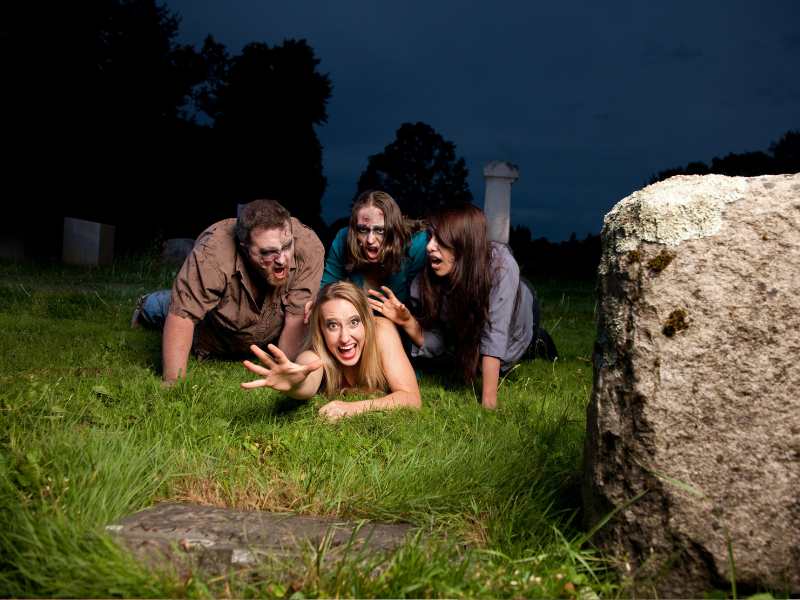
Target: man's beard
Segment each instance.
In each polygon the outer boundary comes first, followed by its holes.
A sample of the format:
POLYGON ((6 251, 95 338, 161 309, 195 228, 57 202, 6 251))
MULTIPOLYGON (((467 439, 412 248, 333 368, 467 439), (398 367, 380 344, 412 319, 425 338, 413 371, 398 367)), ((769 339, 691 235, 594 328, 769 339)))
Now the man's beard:
POLYGON ((278 279, 270 272, 265 271, 261 274, 265 277, 264 278, 269 285, 274 288, 280 288, 285 286, 287 282, 288 278, 288 267, 285 272, 284 277, 278 279))

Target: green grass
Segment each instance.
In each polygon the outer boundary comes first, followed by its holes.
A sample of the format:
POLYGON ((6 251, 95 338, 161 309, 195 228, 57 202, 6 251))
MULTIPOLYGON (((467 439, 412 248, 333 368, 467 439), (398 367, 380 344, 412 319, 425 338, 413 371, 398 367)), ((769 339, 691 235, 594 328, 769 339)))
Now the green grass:
POLYGON ((594 303, 592 284, 538 284, 545 321, 563 356, 554 364, 526 361, 502 382, 496 414, 480 409, 472 386, 456 386, 428 376, 421 381, 424 408, 420 412, 372 413, 330 426, 315 416, 323 398, 298 403, 272 393, 239 389, 248 374, 238 362, 191 362, 188 381, 163 389, 158 376, 160 335, 129 328, 129 317, 138 294, 168 285, 174 272, 144 257, 107 269, 0 265, 0 515, 0 596, 179 597, 187 596, 534 597, 610 595, 617 589, 602 560, 585 542, 580 523, 579 489, 586 406, 590 393, 594 303), (147 571, 104 535, 105 524, 161 500, 191 501, 233 507, 414 523, 422 534, 388 556, 352 554, 332 563, 320 560, 326 548, 312 549, 301 563, 265 565, 219 577, 147 571))

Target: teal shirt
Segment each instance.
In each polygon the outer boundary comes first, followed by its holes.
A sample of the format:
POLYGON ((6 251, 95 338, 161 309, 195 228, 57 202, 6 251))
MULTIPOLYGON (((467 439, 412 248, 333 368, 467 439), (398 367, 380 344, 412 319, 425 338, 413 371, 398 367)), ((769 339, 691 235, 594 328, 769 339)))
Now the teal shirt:
MULTIPOLYGON (((406 303, 409 299, 411 282, 424 266, 427 256, 426 249, 428 238, 426 231, 420 231, 413 235, 406 255, 401 264, 400 270, 387 276, 380 284, 389 287, 401 302, 406 303)), ((321 282, 321 287, 337 281, 349 280, 360 287, 364 288, 364 277, 359 271, 348 272, 345 268, 346 247, 348 228, 344 227, 338 232, 332 244, 327 257, 321 282)))

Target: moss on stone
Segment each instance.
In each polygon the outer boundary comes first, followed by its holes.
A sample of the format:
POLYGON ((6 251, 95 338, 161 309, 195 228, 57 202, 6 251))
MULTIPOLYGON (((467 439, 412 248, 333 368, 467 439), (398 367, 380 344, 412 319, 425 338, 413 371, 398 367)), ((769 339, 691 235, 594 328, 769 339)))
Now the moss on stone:
POLYGON ((675 254, 662 249, 659 254, 648 261, 646 265, 649 270, 657 274, 664 270, 674 259, 676 255, 675 254))
POLYGON ((681 309, 676 309, 671 312, 664 324, 662 331, 663 334, 668 337, 672 337, 679 331, 686 330, 689 326, 687 319, 687 314, 685 310, 681 309))

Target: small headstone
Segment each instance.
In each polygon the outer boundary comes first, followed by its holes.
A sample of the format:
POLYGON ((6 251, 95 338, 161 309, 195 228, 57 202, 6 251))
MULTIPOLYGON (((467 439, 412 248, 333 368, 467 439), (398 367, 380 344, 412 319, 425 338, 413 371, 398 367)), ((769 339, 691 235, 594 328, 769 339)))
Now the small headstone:
POLYGON ((114 226, 74 218, 64 217, 62 261, 67 264, 92 266, 101 265, 111 265, 113 258, 114 237, 115 231, 114 226))
POLYGON ((189 561, 210 572, 222 572, 230 568, 253 565, 263 561, 278 559, 300 559, 307 550, 327 543, 326 556, 330 559, 341 557, 343 552, 377 552, 393 550, 403 543, 413 530, 412 525, 345 521, 339 519, 281 514, 255 511, 244 511, 199 505, 164 503, 125 518, 105 528, 137 556, 153 565, 165 559, 173 561, 179 569, 189 561))
POLYGON ((599 272, 598 336, 595 349, 594 386, 587 416, 584 504, 591 525, 618 511, 599 532, 596 540, 618 558, 622 575, 633 578, 636 596, 699 597, 714 589, 730 589, 733 574, 739 591, 773 590, 781 594, 800 595, 800 300, 800 174, 745 178, 714 175, 674 177, 640 190, 617 204, 605 218, 602 235, 603 251, 599 272))
POLYGON ((162 259, 165 263, 178 265, 182 265, 186 258, 192 251, 194 244, 194 240, 190 238, 172 238, 164 241, 162 251, 162 259))
POLYGON ((508 244, 510 229, 510 210, 511 186, 519 178, 519 171, 517 166, 504 161, 493 161, 486 164, 483 171, 486 183, 484 205, 484 211, 487 220, 488 236, 490 240, 508 244))

